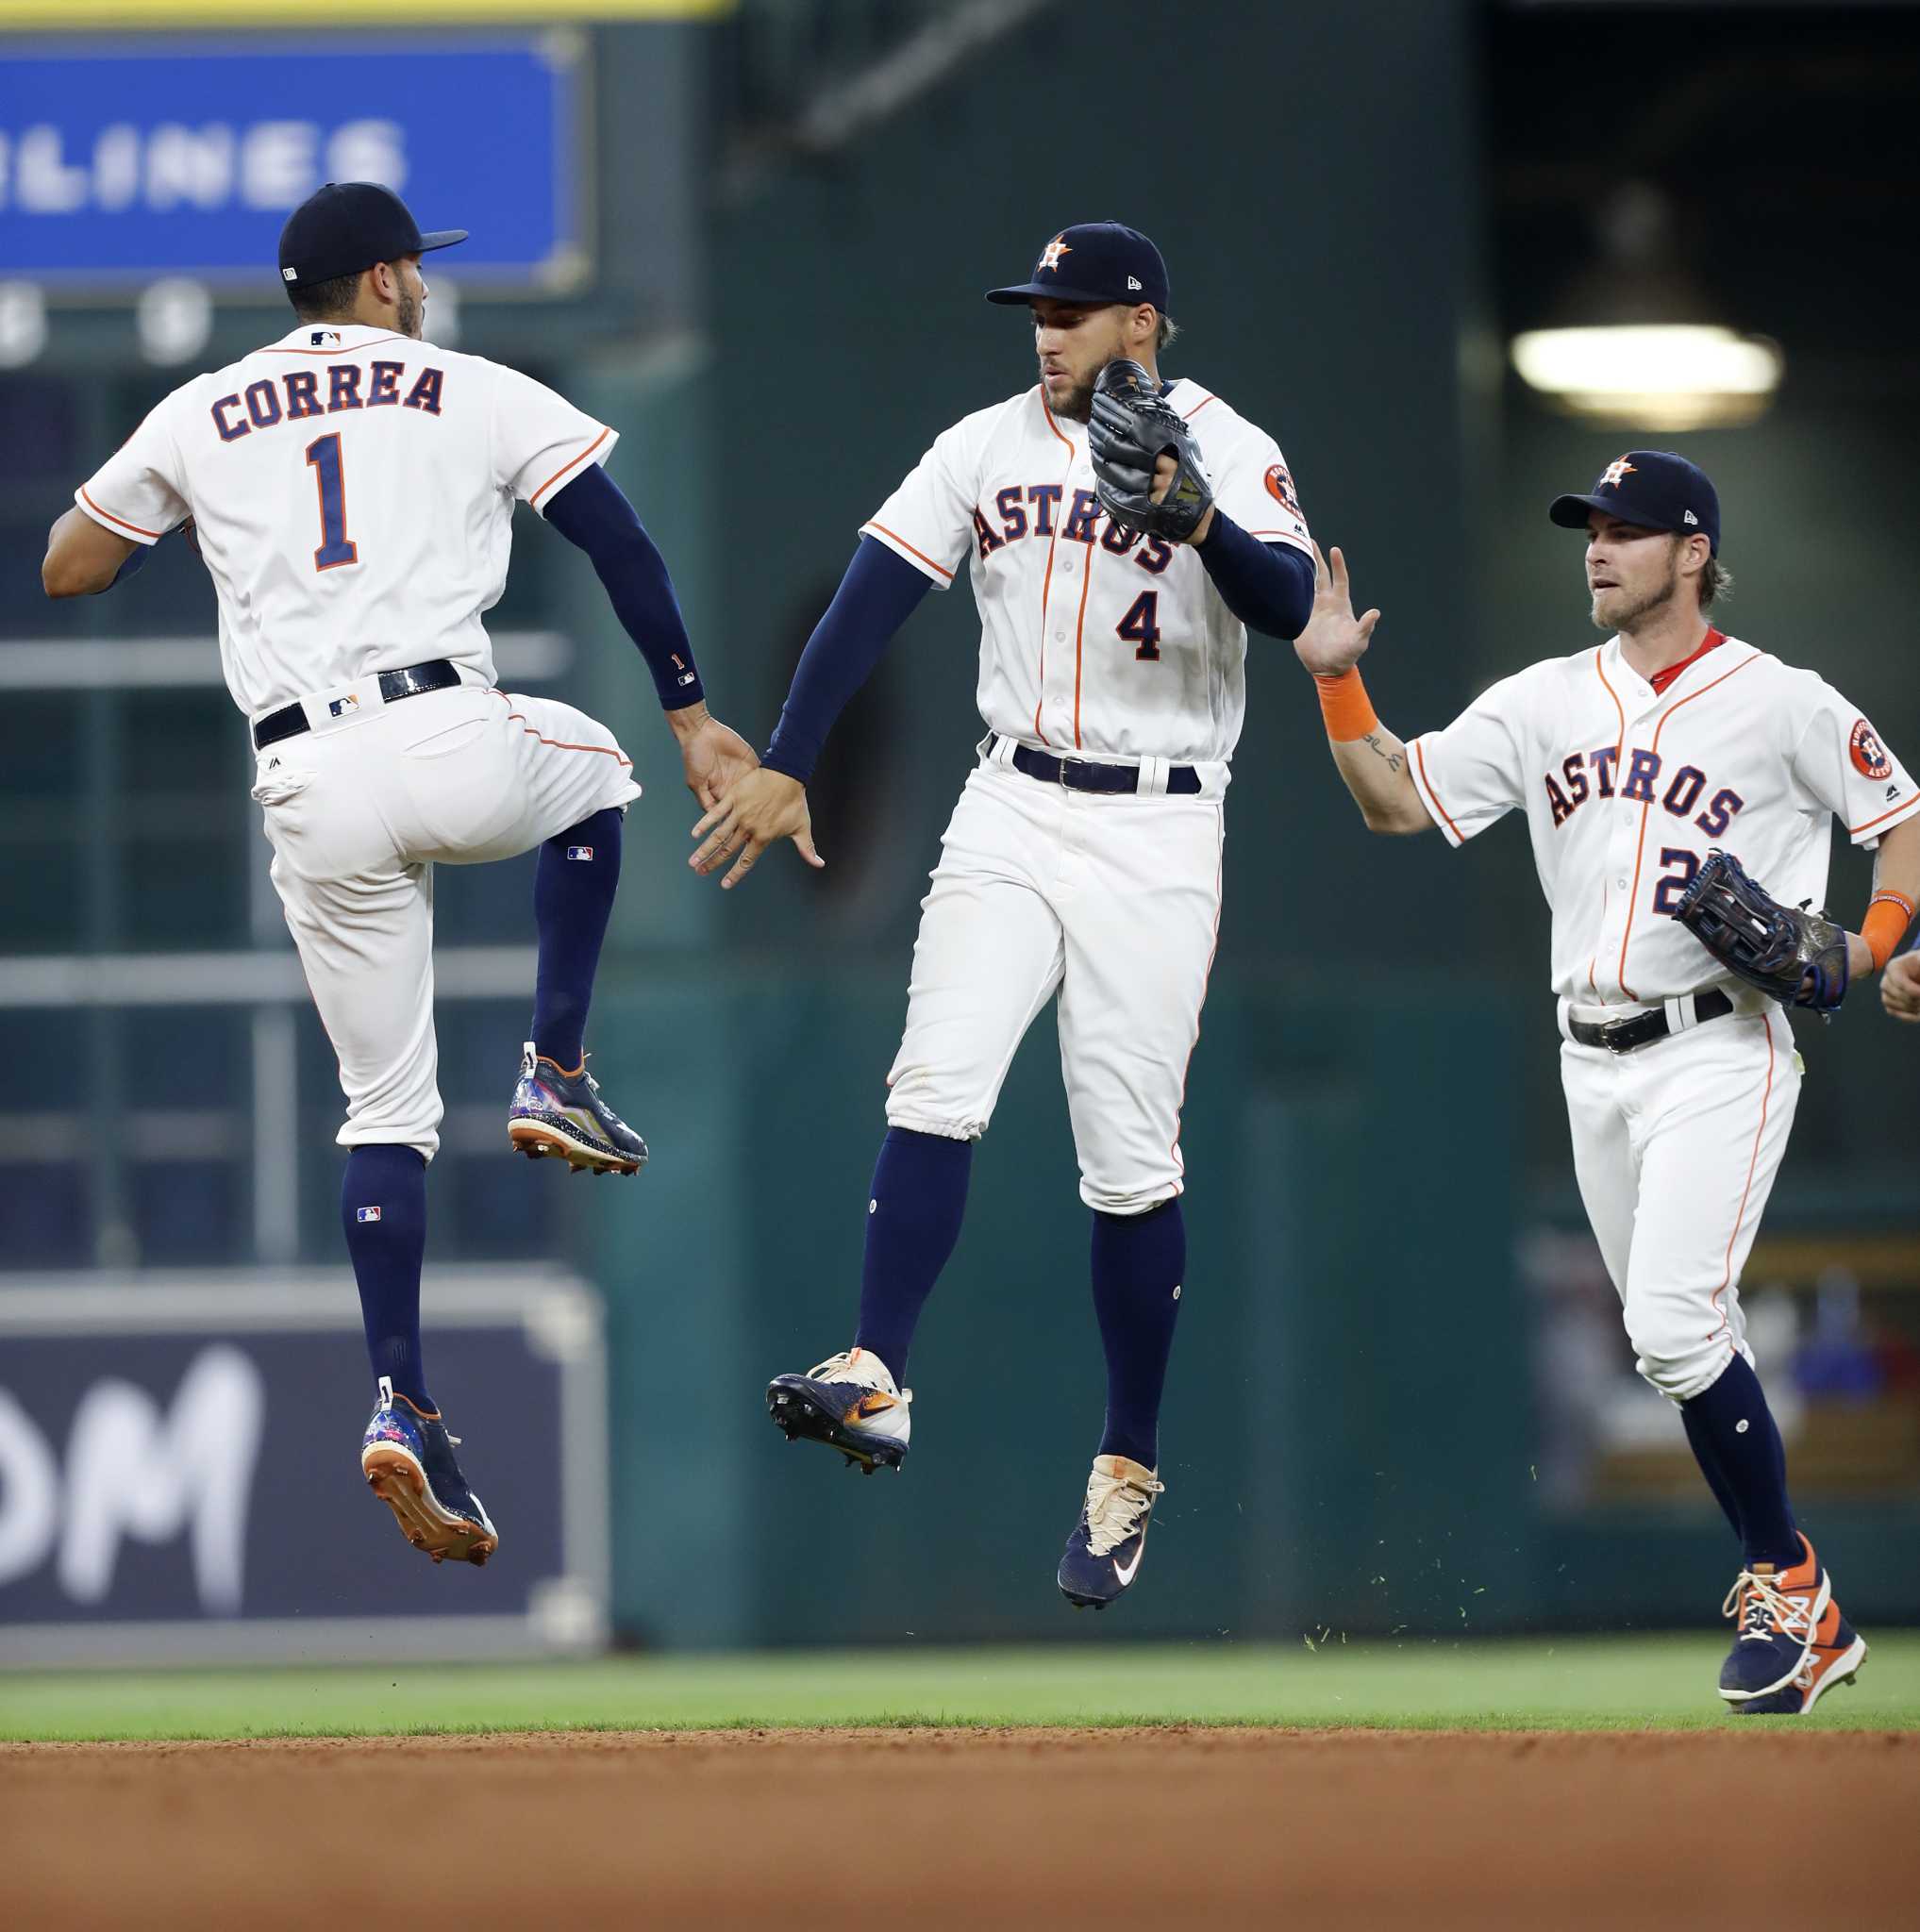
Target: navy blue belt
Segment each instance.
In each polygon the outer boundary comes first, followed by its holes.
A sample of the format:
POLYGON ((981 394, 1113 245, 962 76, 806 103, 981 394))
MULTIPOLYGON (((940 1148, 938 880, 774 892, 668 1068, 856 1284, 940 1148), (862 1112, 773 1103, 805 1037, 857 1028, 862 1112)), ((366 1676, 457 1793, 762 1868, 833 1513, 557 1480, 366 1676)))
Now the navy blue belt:
MULTIPOLYGON (((376 676, 383 704, 456 686, 461 681, 458 670, 449 660, 436 659, 399 669, 379 672, 376 676)), ((252 728, 256 749, 307 732, 310 727, 302 704, 294 703, 266 715, 252 728)))
MULTIPOLYGON (((1621 1055, 1669 1036, 1673 1031, 1663 1006, 1635 1016, 1603 1024, 1585 1023, 1568 1019, 1568 1031, 1578 1043, 1621 1055)), ((1696 1025, 1733 1012, 1733 1002, 1722 992, 1709 991, 1694 997, 1694 1015, 1696 1025)))
MULTIPOLYGON (((1014 769, 1030 777, 1078 791, 1105 794, 1138 793, 1140 784, 1141 767, 1057 757, 1017 744, 1010 759, 1014 769)), ((1196 795, 1203 790, 1200 775, 1193 766, 1170 766, 1165 790, 1168 794, 1196 795)), ((999 741, 996 734, 990 734, 986 748, 990 756, 999 741)))

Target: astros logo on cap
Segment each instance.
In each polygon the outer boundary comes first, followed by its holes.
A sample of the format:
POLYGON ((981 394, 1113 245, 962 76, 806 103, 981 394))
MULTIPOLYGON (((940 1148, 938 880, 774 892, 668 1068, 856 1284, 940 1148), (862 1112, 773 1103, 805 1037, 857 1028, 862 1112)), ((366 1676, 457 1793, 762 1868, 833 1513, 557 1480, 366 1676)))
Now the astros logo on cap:
POLYGON ((1628 474, 1637 474, 1635 467, 1623 457, 1611 462, 1595 488, 1617 487, 1628 474))
POLYGON ((1061 257, 1074 251, 1063 242, 1063 234, 1057 236, 1045 245, 1035 271, 1058 270, 1061 257))

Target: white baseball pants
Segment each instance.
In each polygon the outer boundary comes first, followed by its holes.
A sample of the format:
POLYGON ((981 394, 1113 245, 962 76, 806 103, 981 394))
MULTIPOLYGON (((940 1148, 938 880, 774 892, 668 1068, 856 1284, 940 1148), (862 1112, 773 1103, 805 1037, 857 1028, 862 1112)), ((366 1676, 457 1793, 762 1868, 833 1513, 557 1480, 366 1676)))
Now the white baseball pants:
POLYGON ((259 750, 253 796, 263 806, 275 883, 318 1011, 336 1053, 348 1110, 338 1142, 410 1144, 431 1159, 442 1117, 433 1014, 432 866, 488 862, 525 852, 603 808, 639 797, 629 762, 607 728, 566 705, 469 685, 381 705, 375 679, 344 688, 356 704, 343 719, 329 714, 341 692, 302 700, 314 729, 259 750))
POLYGON ((1803 1075, 1789 1024, 1777 1004, 1755 995, 1758 1005, 1623 1055, 1563 1041, 1562 1067, 1578 1187, 1622 1307, 1640 1374, 1678 1404, 1711 1387, 1737 1350, 1751 1362, 1738 1283, 1786 1148, 1803 1075))
POLYGON ((889 1078, 888 1124, 953 1139, 977 1139, 989 1124, 1012 1057, 1032 1020, 1058 995, 1058 1036, 1085 1203, 1107 1213, 1135 1214, 1183 1191, 1179 1116, 1219 925, 1224 806, 1216 795, 1091 795, 984 762, 970 775, 944 836, 915 946, 905 1035, 889 1078))

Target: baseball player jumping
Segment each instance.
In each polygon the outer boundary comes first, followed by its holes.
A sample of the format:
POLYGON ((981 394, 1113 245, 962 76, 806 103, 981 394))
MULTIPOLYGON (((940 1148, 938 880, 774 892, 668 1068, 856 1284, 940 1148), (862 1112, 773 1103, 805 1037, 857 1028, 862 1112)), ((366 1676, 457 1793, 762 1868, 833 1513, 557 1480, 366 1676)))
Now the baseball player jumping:
POLYGON ((905 1035, 890 1076, 886 1134, 870 1191, 858 1328, 852 1347, 768 1389, 772 1418, 790 1437, 830 1444, 866 1470, 903 1463, 910 1432, 905 1374, 915 1324, 960 1228, 972 1157, 1022 1036, 1053 1002, 1085 1203, 1092 1210, 1092 1282, 1107 1365, 1107 1422, 1057 1581, 1073 1605, 1105 1607, 1135 1580, 1159 1481, 1158 1416, 1186 1259, 1178 1116, 1218 929, 1225 789, 1243 718, 1247 629, 1291 639, 1311 608, 1311 541, 1279 448, 1225 401, 1187 377, 1160 385, 1156 360, 1174 334, 1162 257, 1146 237, 1110 221, 1068 227, 1046 242, 1030 279, 987 298, 1031 311, 1039 383, 949 427, 868 523, 837 594, 804 653, 762 770, 743 775, 695 828, 694 868, 739 882, 769 841, 791 836, 815 865, 805 787, 833 721, 928 587, 947 588, 966 564, 982 624, 978 699, 988 732, 944 838, 915 948, 905 1035))
POLYGON ((1412 833, 1435 826, 1457 847, 1512 809, 1524 812, 1552 922, 1552 971, 1577 1178, 1645 1377, 1677 1405, 1695 1459, 1744 1547, 1743 1567, 1724 1607, 1737 1631, 1718 1681, 1721 1697, 1744 1714, 1801 1714, 1866 1656, 1789 1503, 1783 1448, 1745 1341, 1738 1282, 1783 1154, 1803 1074, 1783 1007, 1837 1008, 1850 980, 1884 967, 1912 919, 1920 891, 1920 791, 1864 717, 1825 680, 1718 630, 1706 613, 1725 590, 1717 495, 1704 473, 1677 454, 1635 449, 1609 465, 1590 492, 1556 498, 1551 520, 1586 532, 1585 570, 1594 625, 1611 634, 1601 647, 1543 661, 1495 684, 1449 726, 1403 743, 1378 722, 1357 671, 1379 612, 1354 621, 1342 552, 1321 567, 1313 618, 1295 646, 1318 686, 1336 765, 1374 832, 1412 833), (1795 908, 1824 896, 1833 818, 1856 844, 1878 847, 1874 893, 1859 934, 1795 908))
POLYGON ((647 1151, 585 1072, 584 1022, 620 869, 624 810, 641 791, 612 733, 571 707, 498 691, 483 617, 504 589, 515 500, 525 501, 588 555, 653 675, 693 791, 704 806, 758 761, 743 741, 710 717, 663 559, 603 468, 617 434, 518 372, 426 342, 423 253, 464 241, 464 230, 423 234, 399 198, 381 186, 329 183, 291 215, 280 241, 280 273, 299 324, 281 339, 173 391, 86 484, 51 532, 42 581, 55 598, 103 591, 133 574, 163 537, 191 524, 217 591, 225 681, 251 725, 274 882, 338 1063, 347 1104, 342 1212, 379 1395, 362 1442, 362 1472, 417 1548, 484 1563, 499 1537, 463 1474, 424 1373, 418 1319, 428 1165, 442 1117, 432 1003, 432 867, 508 858, 537 846, 538 977, 533 1020, 509 1108, 509 1138, 524 1154, 564 1158, 574 1172, 637 1174, 647 1151))

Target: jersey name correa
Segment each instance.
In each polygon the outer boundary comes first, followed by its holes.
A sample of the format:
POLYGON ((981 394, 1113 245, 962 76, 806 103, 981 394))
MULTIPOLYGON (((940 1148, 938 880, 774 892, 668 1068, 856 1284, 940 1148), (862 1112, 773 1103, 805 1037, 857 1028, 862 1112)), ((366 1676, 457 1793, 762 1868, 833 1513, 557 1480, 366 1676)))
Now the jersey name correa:
POLYGON ((302 324, 282 340, 171 392, 75 497, 86 513, 113 532, 149 545, 191 516, 218 596, 223 670, 236 704, 252 717, 376 670, 445 657, 476 685, 495 680, 483 617, 505 587, 515 499, 539 508, 588 462, 605 462, 618 436, 532 378, 495 363, 369 326, 302 324))
POLYGON ((1511 810, 1525 811, 1540 879, 1552 913, 1552 975, 1555 993, 1584 1006, 1654 1002, 1735 981, 1671 915, 1708 851, 1725 848, 1779 902, 1825 901, 1833 818, 1855 843, 1868 846, 1920 808, 1914 783, 1858 709, 1820 677, 1730 637, 1702 654, 1660 693, 1625 662, 1618 638, 1569 658, 1546 660, 1494 685, 1447 728, 1414 739, 1406 747, 1416 790, 1432 820, 1456 847, 1511 810))
MULTIPOLYGON (((1095 758, 1164 758, 1179 763, 1229 759, 1244 723, 1245 631, 1219 596, 1199 557, 1189 547, 1133 534, 1112 524, 1099 506, 1084 425, 1055 417, 1038 385, 944 431, 861 532, 889 546, 945 589, 967 558, 982 626, 978 707, 993 731, 1030 745, 1095 758)), ((1168 386, 1166 402, 1192 424, 1221 511, 1261 540, 1311 550, 1311 539, 1279 446, 1218 397, 1184 378, 1168 386)))

